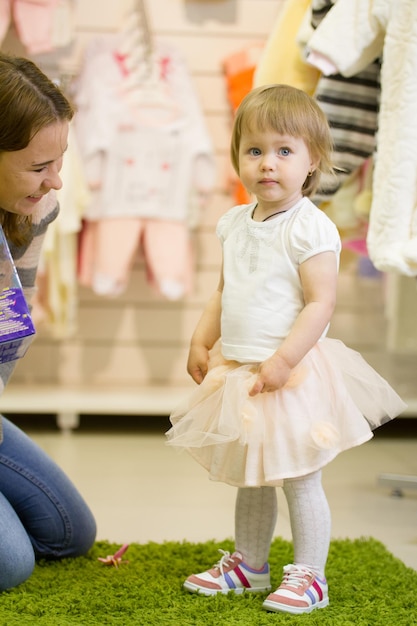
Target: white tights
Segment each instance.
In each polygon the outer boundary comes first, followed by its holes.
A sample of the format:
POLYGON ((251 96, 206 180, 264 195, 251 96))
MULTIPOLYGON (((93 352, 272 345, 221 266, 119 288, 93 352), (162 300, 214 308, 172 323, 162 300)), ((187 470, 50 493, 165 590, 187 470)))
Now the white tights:
MULTIPOLYGON (((319 575, 324 575, 330 541, 331 519, 328 503, 321 482, 321 470, 303 477, 284 481, 283 489, 288 504, 294 549, 294 563, 306 566, 319 575)), ((248 565, 256 569, 261 568, 268 559, 270 547, 277 519, 277 496, 275 487, 265 487, 253 488, 238 488, 235 512, 235 522, 236 550, 240 552, 248 565)))

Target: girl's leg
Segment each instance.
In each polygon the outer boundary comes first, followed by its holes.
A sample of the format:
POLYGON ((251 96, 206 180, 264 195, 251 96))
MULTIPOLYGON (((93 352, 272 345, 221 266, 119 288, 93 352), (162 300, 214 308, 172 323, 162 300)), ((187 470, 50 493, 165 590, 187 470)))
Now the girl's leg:
POLYGON ((321 470, 312 474, 298 479, 286 480, 283 488, 288 504, 294 548, 294 563, 303 565, 323 577, 328 554, 331 532, 331 519, 330 510, 321 480, 321 470))
POLYGON ((231 555, 225 551, 219 562, 211 569, 189 577, 183 585, 186 590, 207 595, 212 595, 232 591, 238 594, 245 591, 258 592, 264 592, 270 590, 270 577, 268 561, 270 546, 277 518, 277 500, 275 487, 261 487, 259 488, 239 488, 237 496, 235 514, 236 540, 236 551, 231 555))
POLYGON ((294 563, 284 567, 284 574, 281 586, 264 601, 263 606, 266 610, 296 614, 309 613, 316 609, 325 607, 329 604, 327 583, 324 574, 330 541, 331 525, 330 509, 321 482, 321 471, 297 479, 285 480, 283 489, 288 503, 294 548, 294 563))
POLYGON ((277 520, 277 496, 275 487, 263 487, 255 488, 238 488, 235 511, 235 540, 236 550, 242 554, 244 562, 254 569, 261 569, 268 560, 270 547, 277 520))
MULTIPOLYGON (((0 492, 17 515, 32 545, 36 557, 50 558, 71 557, 85 554, 95 541, 96 525, 92 514, 82 497, 62 470, 50 459, 46 453, 18 428, 6 419, 2 417, 3 433, 3 440, 0 446, 0 492)), ((4 511, 0 506, 0 517, 4 511)), ((7 536, 7 527, 3 530, 7 536)))

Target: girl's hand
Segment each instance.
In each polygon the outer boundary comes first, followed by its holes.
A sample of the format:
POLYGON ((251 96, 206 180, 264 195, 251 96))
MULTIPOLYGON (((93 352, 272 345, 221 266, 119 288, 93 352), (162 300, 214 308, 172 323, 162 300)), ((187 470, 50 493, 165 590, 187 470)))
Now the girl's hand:
POLYGON ((208 369, 209 352, 205 346, 199 345, 191 345, 189 352, 188 360, 187 365, 187 371, 194 381, 199 384, 203 381, 207 373, 208 369))
POLYGON ((283 387, 287 382, 291 373, 291 368, 283 358, 279 354, 275 354, 260 364, 257 374, 256 380, 249 392, 249 396, 254 396, 260 393, 275 391, 283 387))

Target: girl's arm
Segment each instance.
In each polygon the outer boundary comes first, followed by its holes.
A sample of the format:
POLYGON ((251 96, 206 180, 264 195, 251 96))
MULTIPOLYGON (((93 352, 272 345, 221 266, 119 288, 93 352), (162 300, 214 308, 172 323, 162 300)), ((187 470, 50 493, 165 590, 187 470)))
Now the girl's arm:
POLYGON ((329 251, 315 255, 300 265, 300 277, 304 295, 305 305, 298 316, 289 334, 275 353, 269 358, 260 364, 255 383, 250 391, 250 395, 253 396, 261 392, 273 391, 284 386, 288 380, 291 371, 318 341, 330 320, 333 313, 336 301, 337 271, 337 259, 335 253, 329 251))
POLYGON ((218 287, 208 302, 192 336, 190 346, 187 367, 187 371, 196 383, 200 384, 205 377, 208 369, 209 352, 220 336, 221 301, 223 288, 223 270, 222 268, 218 287))

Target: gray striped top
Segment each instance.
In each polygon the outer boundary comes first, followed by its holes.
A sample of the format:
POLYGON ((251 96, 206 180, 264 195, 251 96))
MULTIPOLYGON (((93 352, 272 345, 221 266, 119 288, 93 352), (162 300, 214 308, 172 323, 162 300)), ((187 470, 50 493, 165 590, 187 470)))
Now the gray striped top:
MULTIPOLYGON (((40 256, 41 249, 48 225, 57 217, 59 210, 55 192, 51 190, 42 200, 38 205, 33 215, 33 221, 31 235, 29 241, 26 245, 19 247, 9 243, 10 251, 14 261, 23 289, 24 294, 29 306, 32 298, 35 292, 35 279, 40 256)), ((17 361, 12 361, 0 364, 0 394, 2 393, 16 365, 17 361)), ((0 417, 0 443, 2 439, 1 416, 0 417)), ((1 398, 0 400, 0 412, 1 410, 1 398)))

